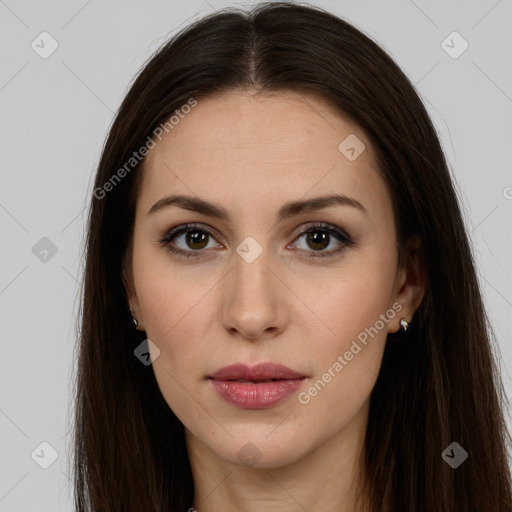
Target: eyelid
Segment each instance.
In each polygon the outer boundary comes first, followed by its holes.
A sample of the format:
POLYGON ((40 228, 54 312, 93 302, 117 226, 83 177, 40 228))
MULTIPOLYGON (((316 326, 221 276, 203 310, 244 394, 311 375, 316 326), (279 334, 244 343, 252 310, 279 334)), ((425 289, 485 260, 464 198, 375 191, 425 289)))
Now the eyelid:
POLYGON ((214 228, 206 224, 200 223, 186 223, 184 224, 180 224, 174 227, 164 230, 160 238, 162 242, 169 241, 176 236, 185 232, 195 229, 206 232, 217 240, 217 238, 222 238, 214 228))
POLYGON ((301 225, 298 229, 293 231, 294 240, 299 236, 314 230, 322 231, 324 230, 333 234, 339 233, 339 235, 343 237, 348 241, 353 241, 353 238, 347 231, 340 227, 333 224, 322 221, 312 221, 301 225))

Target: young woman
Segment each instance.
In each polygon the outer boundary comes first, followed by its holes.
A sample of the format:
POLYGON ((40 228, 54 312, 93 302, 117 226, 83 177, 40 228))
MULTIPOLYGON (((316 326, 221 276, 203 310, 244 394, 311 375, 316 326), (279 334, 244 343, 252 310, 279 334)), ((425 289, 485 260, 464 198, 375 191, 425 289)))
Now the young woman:
POLYGON ((119 109, 105 144, 95 181, 88 226, 76 393, 75 487, 77 511, 231 511, 500 512, 512 509, 510 474, 507 461, 508 434, 503 417, 504 393, 491 347, 492 339, 455 190, 436 132, 413 86, 385 52, 352 25, 320 9, 291 3, 257 5, 250 13, 228 9, 203 18, 172 38, 144 66, 119 109))

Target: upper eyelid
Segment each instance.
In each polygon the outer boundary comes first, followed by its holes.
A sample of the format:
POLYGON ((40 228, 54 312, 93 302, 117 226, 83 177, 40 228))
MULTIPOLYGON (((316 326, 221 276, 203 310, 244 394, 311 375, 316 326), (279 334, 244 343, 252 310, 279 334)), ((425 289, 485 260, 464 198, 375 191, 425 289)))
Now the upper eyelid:
POLYGON ((163 239, 169 238, 173 238, 184 233, 191 230, 196 229, 200 231, 204 231, 213 236, 217 233, 217 230, 209 226, 198 223, 187 223, 185 224, 176 226, 176 227, 165 230, 163 235, 163 239))

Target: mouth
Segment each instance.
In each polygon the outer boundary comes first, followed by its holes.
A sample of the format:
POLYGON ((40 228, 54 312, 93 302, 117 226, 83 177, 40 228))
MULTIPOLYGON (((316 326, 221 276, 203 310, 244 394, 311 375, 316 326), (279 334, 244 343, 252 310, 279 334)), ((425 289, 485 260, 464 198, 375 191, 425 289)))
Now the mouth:
POLYGON ((272 379, 258 380, 254 380, 236 379, 238 380, 232 379, 223 379, 226 381, 230 382, 251 383, 256 383, 254 384, 273 382, 285 380, 297 380, 295 379, 272 379))
POLYGON ((221 398, 230 404, 242 409, 266 409, 276 405, 297 391, 307 377, 282 365, 274 363, 264 363, 250 367, 244 364, 236 364, 222 368, 208 377, 213 388, 221 398))

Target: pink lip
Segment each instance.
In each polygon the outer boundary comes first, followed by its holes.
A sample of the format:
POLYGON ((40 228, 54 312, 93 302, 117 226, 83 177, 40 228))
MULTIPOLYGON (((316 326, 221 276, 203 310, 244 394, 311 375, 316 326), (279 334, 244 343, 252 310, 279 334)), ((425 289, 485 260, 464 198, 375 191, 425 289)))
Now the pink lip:
POLYGON ((244 364, 237 364, 224 367, 208 377, 217 393, 229 403, 243 409, 262 409, 270 407, 278 403, 297 391, 306 377, 282 365, 274 363, 262 363, 251 367, 244 364), (238 382, 239 380, 253 381, 255 382, 238 382), (268 381, 273 378, 276 381, 268 381))

